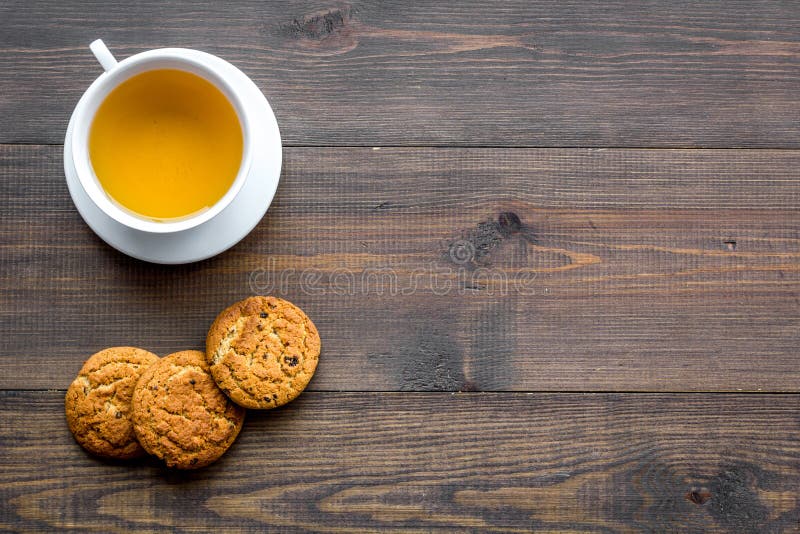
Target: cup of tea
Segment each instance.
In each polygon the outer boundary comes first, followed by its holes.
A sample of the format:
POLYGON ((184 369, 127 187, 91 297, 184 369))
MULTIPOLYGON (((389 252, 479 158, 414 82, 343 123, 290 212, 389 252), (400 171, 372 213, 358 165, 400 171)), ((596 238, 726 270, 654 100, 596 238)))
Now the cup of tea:
POLYGON ((146 51, 117 62, 101 40, 95 40, 90 48, 105 71, 86 91, 74 111, 68 142, 71 157, 80 187, 99 210, 124 227, 149 234, 174 234, 200 226, 219 215, 240 193, 249 173, 254 150, 251 122, 240 88, 229 82, 217 63, 204 59, 207 55, 188 54, 186 50, 169 48, 146 51))

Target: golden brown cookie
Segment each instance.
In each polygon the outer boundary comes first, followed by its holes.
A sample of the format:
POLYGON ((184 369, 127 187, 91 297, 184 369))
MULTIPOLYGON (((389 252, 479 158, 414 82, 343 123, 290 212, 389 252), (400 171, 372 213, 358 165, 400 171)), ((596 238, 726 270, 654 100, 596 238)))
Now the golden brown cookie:
POLYGON ((130 417, 132 395, 136 383, 145 369, 158 360, 158 356, 142 349, 131 347, 113 347, 101 351, 93 355, 87 360, 76 378, 68 388, 65 398, 65 409, 68 425, 77 442, 88 451, 96 455, 109 458, 126 459, 138 457, 145 452, 136 440, 130 417))
POLYGON ((134 390, 132 404, 134 430, 139 441, 147 452, 165 461, 167 466, 182 469, 201 468, 217 460, 232 444, 242 427, 246 411, 231 402, 217 386, 209 372, 204 353, 200 351, 189 350, 170 354, 151 366, 143 373, 134 390))
POLYGON ((316 328, 304 312, 290 302, 274 297, 255 296, 236 303, 225 310, 216 318, 209 331, 206 342, 206 356, 213 376, 217 383, 234 402, 247 408, 268 409, 288 403, 300 394, 312 378, 317 365, 321 346, 320 338, 316 328))

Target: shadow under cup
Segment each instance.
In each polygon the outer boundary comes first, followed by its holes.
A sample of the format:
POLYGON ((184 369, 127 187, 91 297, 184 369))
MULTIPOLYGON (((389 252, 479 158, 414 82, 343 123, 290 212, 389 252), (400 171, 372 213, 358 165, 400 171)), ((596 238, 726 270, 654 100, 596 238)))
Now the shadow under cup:
POLYGON ((196 227, 210 220, 227 207, 240 191, 250 169, 252 154, 249 123, 241 98, 227 81, 212 68, 202 62, 163 50, 154 50, 133 56, 119 63, 98 78, 89 89, 77 108, 72 136, 72 157, 81 186, 95 205, 107 215, 126 227, 149 233, 176 233, 196 227), (234 109, 241 129, 242 141, 241 161, 236 176, 228 190, 210 207, 183 217, 161 221, 138 214, 120 206, 103 188, 91 163, 89 144, 90 131, 96 114, 101 105, 113 90, 128 80, 140 74, 158 70, 177 70, 196 75, 208 82, 221 92, 234 109))

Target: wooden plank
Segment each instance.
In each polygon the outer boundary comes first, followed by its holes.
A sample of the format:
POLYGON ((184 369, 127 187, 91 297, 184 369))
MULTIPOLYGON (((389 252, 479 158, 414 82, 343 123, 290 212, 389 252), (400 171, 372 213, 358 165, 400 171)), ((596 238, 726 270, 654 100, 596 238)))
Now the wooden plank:
POLYGON ((430 2, 324 2, 297 0, 275 3, 246 0, 231 4, 212 1, 106 2, 100 10, 94 2, 58 1, 3 1, 0 14, 0 142, 61 143, 72 107, 100 70, 87 48, 88 41, 101 36, 120 58, 154 47, 177 46, 207 50, 233 62, 253 78, 274 105, 285 141, 291 145, 467 145, 471 146, 800 147, 800 3, 776 0, 644 1, 632 4, 623 0, 563 2, 517 0, 489 6, 484 1, 430 2))
POLYGON ((312 390, 797 391, 800 375, 798 363, 800 266, 800 151, 535 150, 298 148, 287 150, 283 179, 273 206, 255 231, 231 251, 206 262, 174 268, 133 261, 107 247, 86 227, 71 204, 62 176, 60 147, 4 146, 0 148, 0 199, 4 222, 0 244, 0 389, 66 388, 87 355, 107 346, 133 343, 162 354, 202 346, 206 330, 219 310, 248 294, 273 292, 307 309, 323 336, 323 357, 312 390))
POLYGON ((287 408, 250 414, 235 445, 218 463, 195 473, 168 472, 151 459, 125 464, 99 461, 85 454, 72 440, 62 413, 63 392, 0 392, 0 441, 3 451, 0 478, 0 529, 121 532, 136 529, 287 531, 300 528, 323 532, 356 532, 382 530, 404 532, 471 530, 477 531, 620 532, 789 532, 796 529, 800 515, 797 496, 800 491, 800 398, 796 395, 508 394, 306 393, 287 408))

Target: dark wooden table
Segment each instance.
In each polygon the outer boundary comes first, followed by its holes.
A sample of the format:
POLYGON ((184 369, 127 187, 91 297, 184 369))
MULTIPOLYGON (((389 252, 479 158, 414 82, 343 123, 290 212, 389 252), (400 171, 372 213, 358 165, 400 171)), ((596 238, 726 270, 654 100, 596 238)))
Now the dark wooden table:
POLYGON ((48 2, 0 1, 0 277, 0 531, 313 531, 797 532, 800 525, 800 3, 776 1, 561 1, 339 2, 48 2), (282 181, 268 214, 245 240, 217 258, 186 266, 158 266, 130 259, 106 246, 79 218, 64 183, 61 146, 71 109, 100 70, 86 45, 100 36, 120 58, 164 45, 197 48, 225 57, 253 78, 275 108, 285 144, 282 181), (121 465, 92 459, 73 442, 63 416, 63 394, 86 357, 105 346, 133 344, 164 354, 202 346, 207 327, 221 308, 253 293, 271 293, 293 300, 314 318, 323 339, 322 361, 308 391, 285 409, 250 414, 240 438, 221 461, 199 472, 170 472, 151 459, 121 465))

